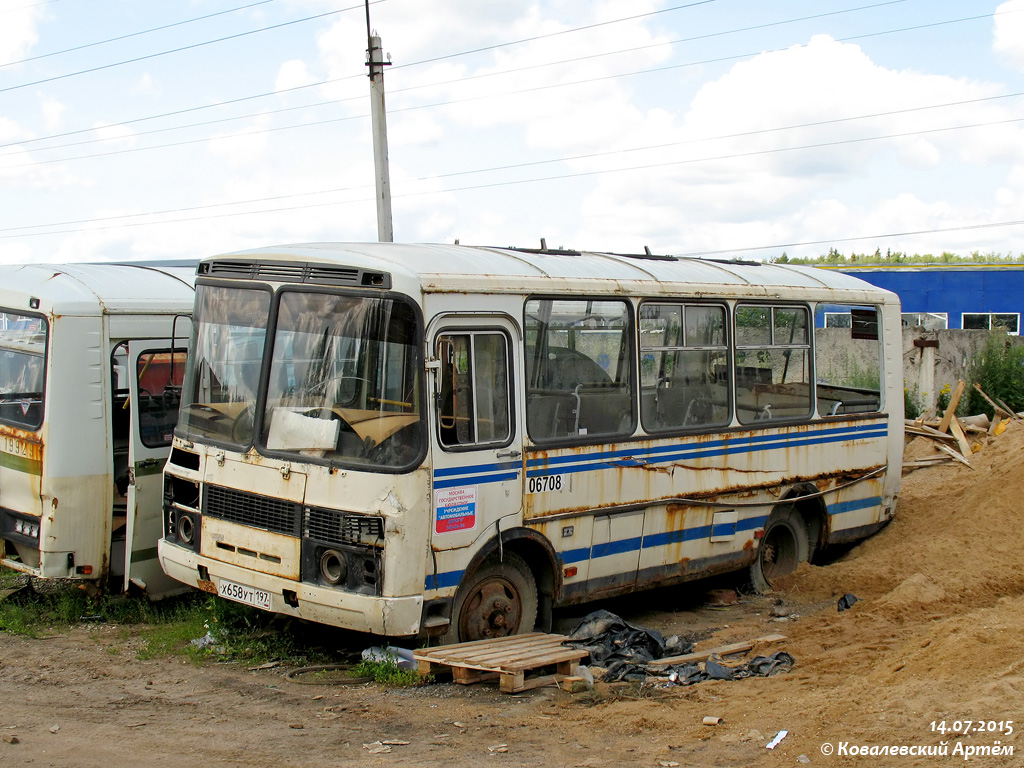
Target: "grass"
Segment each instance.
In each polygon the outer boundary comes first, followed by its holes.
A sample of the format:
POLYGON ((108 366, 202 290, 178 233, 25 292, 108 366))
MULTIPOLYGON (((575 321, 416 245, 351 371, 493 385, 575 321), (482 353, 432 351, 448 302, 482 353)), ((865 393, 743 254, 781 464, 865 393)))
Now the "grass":
POLYGON ((117 625, 124 632, 123 639, 136 635, 143 641, 135 656, 141 659, 183 655, 195 663, 211 660, 258 664, 273 661, 293 661, 297 663, 320 663, 333 660, 329 653, 305 641, 297 633, 295 624, 274 615, 198 592, 154 602, 138 597, 102 595, 94 600, 79 583, 53 581, 29 583, 27 577, 7 569, 0 569, 0 589, 21 589, 0 601, 0 632, 30 637, 40 637, 85 624, 117 625))
POLYGON ((352 677, 364 677, 371 678, 379 684, 395 687, 407 687, 418 686, 429 680, 429 677, 421 677, 417 671, 403 668, 393 656, 378 660, 364 660, 351 669, 352 677))

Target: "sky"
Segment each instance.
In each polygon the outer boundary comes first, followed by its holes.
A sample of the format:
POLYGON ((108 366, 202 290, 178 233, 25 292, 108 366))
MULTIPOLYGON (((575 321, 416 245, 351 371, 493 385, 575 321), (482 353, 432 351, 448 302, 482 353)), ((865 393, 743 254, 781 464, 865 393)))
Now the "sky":
MULTIPOLYGON (((826 253, 1017 254, 1024 252, 1024 1, 952 0, 543 0, 372 0, 369 20, 391 62, 384 75, 394 240, 502 246, 548 247, 747 259, 818 256, 826 253)), ((254 247, 304 242, 377 240, 365 2, 353 0, 0 0, 0 263, 25 263, 198 258, 254 247)))

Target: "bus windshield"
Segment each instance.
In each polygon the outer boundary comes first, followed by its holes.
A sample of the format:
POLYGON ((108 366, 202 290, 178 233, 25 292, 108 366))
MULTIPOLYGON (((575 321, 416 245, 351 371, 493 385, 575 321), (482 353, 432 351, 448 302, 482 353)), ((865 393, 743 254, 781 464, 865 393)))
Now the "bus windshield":
POLYGON ((231 288, 204 285, 197 286, 193 344, 194 351, 189 360, 183 394, 183 404, 178 427, 188 437, 211 439, 246 448, 252 443, 253 422, 272 294, 268 290, 231 288))
POLYGON ((11 312, 0 311, 0 421, 19 427, 38 428, 42 423, 42 412, 47 341, 47 324, 43 318, 36 316, 26 316, 11 312))
POLYGON ((419 386, 421 366, 415 314, 410 305, 390 299, 284 290, 279 303, 268 388, 261 425, 261 445, 269 449, 342 464, 398 468, 408 466, 422 454, 426 431, 422 427, 419 386))

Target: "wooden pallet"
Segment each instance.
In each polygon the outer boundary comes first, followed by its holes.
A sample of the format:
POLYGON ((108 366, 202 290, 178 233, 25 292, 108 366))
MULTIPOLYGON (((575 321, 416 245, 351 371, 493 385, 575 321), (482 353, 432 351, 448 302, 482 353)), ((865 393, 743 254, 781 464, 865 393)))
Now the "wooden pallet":
POLYGON ((589 652, 562 645, 566 637, 562 635, 538 633, 529 633, 501 638, 448 645, 419 650, 414 653, 419 673, 423 675, 436 673, 450 668, 454 681, 461 684, 469 684, 499 678, 500 691, 514 693, 561 681, 570 676, 574 663, 587 656, 589 652), (553 674, 526 678, 527 673, 554 665, 557 671, 553 674))

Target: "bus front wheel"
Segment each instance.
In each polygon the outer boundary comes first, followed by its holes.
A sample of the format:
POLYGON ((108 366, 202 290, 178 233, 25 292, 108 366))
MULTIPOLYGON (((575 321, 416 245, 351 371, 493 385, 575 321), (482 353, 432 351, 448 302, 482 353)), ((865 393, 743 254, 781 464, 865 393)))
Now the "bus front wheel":
POLYGON ((515 553, 505 552, 503 560, 492 558, 485 561, 467 580, 458 591, 453 609, 452 630, 447 638, 448 642, 463 642, 496 638, 532 631, 536 620, 538 605, 536 581, 526 562, 515 553))
POLYGON ((802 517, 793 508, 774 511, 765 526, 757 556, 750 570, 750 581, 754 589, 759 592, 768 592, 778 580, 793 573, 801 562, 807 561, 809 557, 809 540, 807 527, 802 517))

